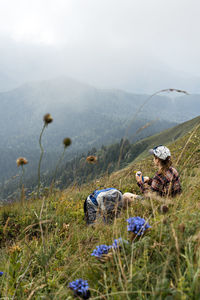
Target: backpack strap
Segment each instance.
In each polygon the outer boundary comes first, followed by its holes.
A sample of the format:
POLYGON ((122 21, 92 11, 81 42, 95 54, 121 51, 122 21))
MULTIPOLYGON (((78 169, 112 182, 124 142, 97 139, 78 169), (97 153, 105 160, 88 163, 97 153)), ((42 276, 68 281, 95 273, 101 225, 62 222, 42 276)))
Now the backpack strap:
POLYGON ((87 196, 84 202, 84 212, 86 215, 87 210, 87 196))
POLYGON ((100 193, 105 192, 112 190, 115 190, 115 188, 106 188, 108 189, 97 190, 93 190, 95 191, 91 194, 89 196, 90 199, 94 205, 98 206, 98 203, 97 198, 100 193))

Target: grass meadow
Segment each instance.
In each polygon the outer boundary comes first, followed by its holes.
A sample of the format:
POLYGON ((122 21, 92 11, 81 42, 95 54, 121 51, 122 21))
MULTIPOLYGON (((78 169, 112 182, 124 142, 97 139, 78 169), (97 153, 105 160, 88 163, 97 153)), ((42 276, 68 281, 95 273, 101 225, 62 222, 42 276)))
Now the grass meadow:
POLYGON ((111 225, 106 225, 99 223, 94 226, 86 226, 83 210, 83 203, 86 197, 95 189, 107 187, 114 187, 124 192, 140 193, 135 180, 135 171, 141 170, 144 175, 151 176, 155 173, 151 156, 147 156, 139 161, 133 162, 126 168, 109 175, 105 175, 79 187, 76 183, 65 190, 54 192, 51 188, 44 196, 26 201, 25 196, 19 202, 0 207, 0 271, 5 272, 0 278, 0 299, 27 299, 74 299, 73 293, 68 286, 70 282, 78 278, 82 278, 88 281, 92 299, 169 299, 200 299, 200 129, 198 125, 189 133, 175 142, 168 145, 172 154, 173 165, 177 168, 180 174, 183 191, 181 195, 173 199, 158 199, 154 198, 135 201, 130 207, 123 211, 118 219, 111 225), (151 229, 143 236, 130 241, 130 235, 127 230, 127 217, 141 216, 150 223, 151 229), (90 255, 96 246, 102 244, 111 245, 115 239, 120 238, 120 237, 130 242, 123 245, 121 250, 111 251, 111 255, 103 263, 90 255), (164 214, 161 208, 164 203, 170 209, 164 214))

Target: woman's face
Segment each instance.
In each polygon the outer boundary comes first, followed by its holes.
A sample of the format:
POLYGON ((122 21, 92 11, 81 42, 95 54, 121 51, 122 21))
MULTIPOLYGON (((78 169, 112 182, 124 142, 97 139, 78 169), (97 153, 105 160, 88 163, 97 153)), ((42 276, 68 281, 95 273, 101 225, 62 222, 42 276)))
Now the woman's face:
POLYGON ((159 163, 159 159, 158 158, 154 156, 154 157, 153 161, 155 166, 158 167, 159 163))

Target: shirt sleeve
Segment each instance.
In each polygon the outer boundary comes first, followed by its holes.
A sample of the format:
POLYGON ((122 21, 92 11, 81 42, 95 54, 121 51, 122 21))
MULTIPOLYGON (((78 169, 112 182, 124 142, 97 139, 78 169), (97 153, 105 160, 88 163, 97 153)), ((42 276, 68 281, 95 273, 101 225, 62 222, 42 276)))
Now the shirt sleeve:
POLYGON ((151 177, 147 183, 139 183, 139 182, 137 183, 140 188, 141 192, 144 193, 151 191, 152 192, 156 192, 161 195, 162 194, 163 184, 161 180, 158 175, 155 175, 152 179, 151 177))
POLYGON ((146 189, 144 183, 142 182, 137 182, 137 184, 139 187, 142 193, 144 193, 146 189))
POLYGON ((138 182, 137 183, 137 184, 140 188, 141 192, 144 193, 148 191, 149 191, 152 181, 152 178, 148 178, 150 179, 146 182, 145 183, 141 182, 142 183, 138 182))
POLYGON ((180 180, 180 178, 178 172, 175 168, 172 168, 172 169, 174 176, 172 190, 172 195, 180 194, 182 191, 180 180))
POLYGON ((152 181, 154 179, 151 178, 150 177, 147 183, 150 187, 152 183, 152 181))

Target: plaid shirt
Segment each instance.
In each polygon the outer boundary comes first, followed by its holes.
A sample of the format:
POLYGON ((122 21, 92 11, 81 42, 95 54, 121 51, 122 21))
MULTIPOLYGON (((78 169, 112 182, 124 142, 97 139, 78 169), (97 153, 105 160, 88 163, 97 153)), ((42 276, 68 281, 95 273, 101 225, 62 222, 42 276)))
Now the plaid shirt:
POLYGON ((154 177, 149 179, 150 180, 146 183, 138 183, 138 185, 143 193, 150 191, 156 192, 157 193, 161 196, 175 196, 180 193, 181 193, 181 187, 180 182, 179 175, 176 169, 172 167, 170 167, 165 173, 165 175, 162 174, 157 172, 154 177))

